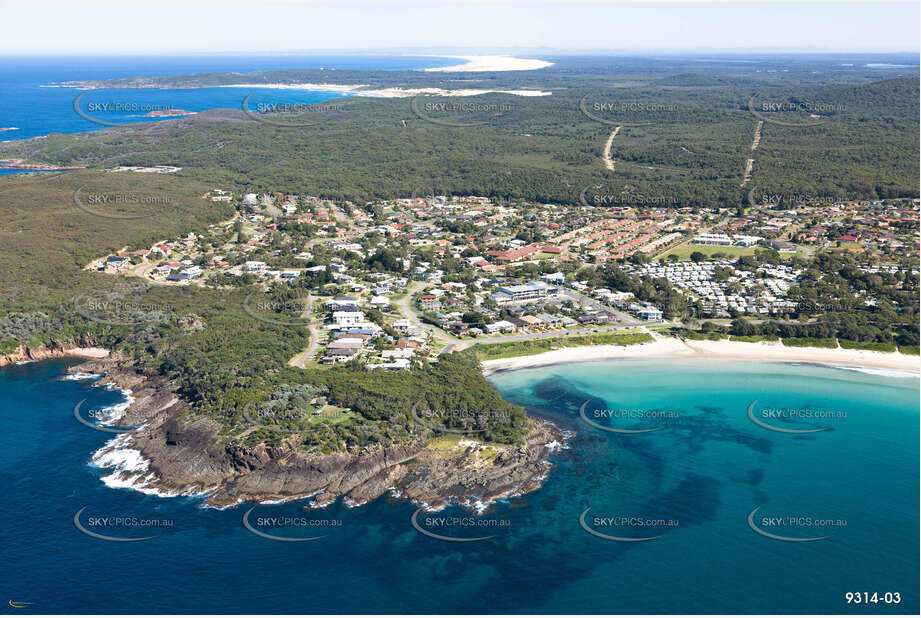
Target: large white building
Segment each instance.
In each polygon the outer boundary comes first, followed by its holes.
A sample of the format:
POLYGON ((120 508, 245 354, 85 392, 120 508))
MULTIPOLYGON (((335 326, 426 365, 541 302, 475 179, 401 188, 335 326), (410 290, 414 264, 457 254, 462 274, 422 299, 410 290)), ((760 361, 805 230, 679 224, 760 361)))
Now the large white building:
POLYGON ((735 235, 734 237, 724 234, 718 234, 704 233, 693 238, 692 244, 712 246, 730 246, 751 247, 757 245, 762 239, 761 237, 748 235, 735 235))
POLYGON ((705 233, 697 236, 692 240, 693 244, 712 246, 731 246, 735 243, 732 238, 725 234, 717 234, 705 233))
POLYGON ((558 293, 558 288, 543 281, 532 281, 527 283, 504 286, 499 287, 499 291, 489 295, 496 303, 501 305, 521 303, 525 303, 555 297, 558 293))

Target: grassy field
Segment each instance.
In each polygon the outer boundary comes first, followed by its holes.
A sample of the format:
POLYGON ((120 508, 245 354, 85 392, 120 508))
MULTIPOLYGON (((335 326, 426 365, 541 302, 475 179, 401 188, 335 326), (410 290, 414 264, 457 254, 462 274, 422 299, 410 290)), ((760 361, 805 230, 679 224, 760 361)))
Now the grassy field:
POLYGON ((650 342, 654 340, 648 333, 634 332, 630 333, 612 332, 587 335, 568 336, 503 343, 475 344, 470 349, 480 361, 539 354, 557 348, 597 345, 631 345, 650 342))
POLYGON ((709 257, 716 253, 721 253, 726 256, 733 258, 745 255, 754 255, 755 247, 728 247, 697 245, 688 244, 680 245, 665 253, 663 257, 670 255, 676 255, 680 261, 688 261, 692 252, 699 252, 709 257))
MULTIPOLYGON (((717 254, 721 254, 731 259, 734 259, 741 256, 754 255, 755 251, 764 247, 728 247, 697 245, 686 243, 677 246, 659 257, 666 257, 673 254, 677 256, 680 261, 686 261, 690 260, 690 255, 695 252, 699 252, 710 258, 717 254)), ((794 252, 782 252, 779 254, 781 259, 788 259, 794 256, 801 257, 805 254, 801 251, 794 252)))

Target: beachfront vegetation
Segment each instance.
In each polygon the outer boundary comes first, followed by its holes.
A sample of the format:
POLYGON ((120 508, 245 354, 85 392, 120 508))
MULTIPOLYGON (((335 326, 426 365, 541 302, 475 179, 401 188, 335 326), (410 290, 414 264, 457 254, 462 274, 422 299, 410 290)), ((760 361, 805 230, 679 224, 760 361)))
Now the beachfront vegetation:
POLYGON ((538 354, 556 349, 571 347, 601 345, 631 345, 652 342, 653 338, 647 333, 632 333, 611 332, 582 335, 565 336, 498 343, 476 344, 469 349, 480 361, 538 354))

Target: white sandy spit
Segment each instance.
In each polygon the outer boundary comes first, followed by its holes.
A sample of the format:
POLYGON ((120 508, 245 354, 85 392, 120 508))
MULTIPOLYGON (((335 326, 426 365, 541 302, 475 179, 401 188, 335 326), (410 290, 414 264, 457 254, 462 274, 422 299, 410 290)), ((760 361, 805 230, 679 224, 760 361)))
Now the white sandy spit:
POLYGON ((549 67, 555 63, 537 59, 516 58, 511 56, 497 55, 495 56, 445 56, 467 61, 464 64, 446 67, 431 68, 423 69, 427 72, 490 72, 535 70, 549 67))
POLYGON ((335 92, 367 97, 394 98, 403 98, 421 95, 454 96, 462 97, 475 96, 492 93, 507 94, 519 96, 549 96, 553 92, 540 90, 508 90, 486 89, 466 89, 448 90, 440 88, 399 88, 365 89, 369 85, 363 84, 351 85, 326 83, 322 84, 310 83, 287 84, 281 83, 244 83, 224 85, 219 87, 232 88, 298 90, 335 92))
POLYGON ((785 347, 779 342, 688 341, 684 342, 674 338, 665 338, 646 344, 626 346, 609 345, 566 348, 534 355, 484 361, 483 365, 486 375, 499 371, 566 363, 611 359, 628 359, 635 358, 740 360, 778 362, 802 362, 823 364, 846 369, 862 369, 887 370, 886 375, 910 375, 916 378, 921 374, 921 361, 920 356, 838 348, 785 347))

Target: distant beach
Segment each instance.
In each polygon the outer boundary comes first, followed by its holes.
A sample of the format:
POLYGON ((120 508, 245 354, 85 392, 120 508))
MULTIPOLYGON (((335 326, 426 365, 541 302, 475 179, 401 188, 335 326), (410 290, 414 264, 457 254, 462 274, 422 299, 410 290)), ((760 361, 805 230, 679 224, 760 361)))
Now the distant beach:
POLYGON ((301 90, 352 94, 358 96, 397 98, 421 95, 460 96, 475 96, 492 93, 507 94, 522 96, 547 96, 553 93, 549 91, 534 90, 463 89, 449 90, 438 88, 400 88, 362 89, 368 86, 364 84, 351 85, 326 83, 322 84, 308 83, 295 84, 281 83, 244 83, 223 85, 220 88, 274 89, 285 90, 301 90))
POLYGON ((477 55, 475 56, 446 56, 466 60, 465 64, 454 66, 430 68, 423 69, 427 72, 488 72, 533 70, 551 67, 555 63, 537 59, 530 59, 499 55, 495 56, 487 56, 477 55))

